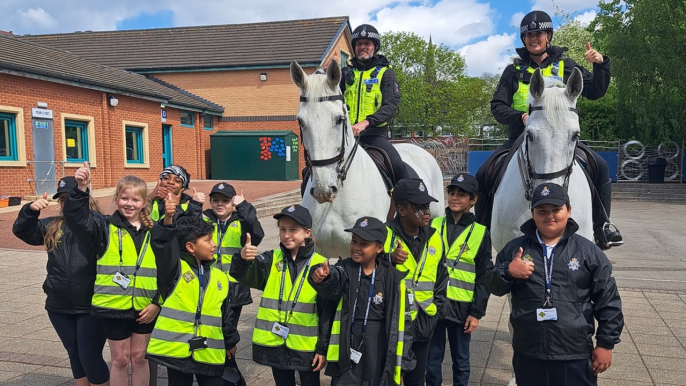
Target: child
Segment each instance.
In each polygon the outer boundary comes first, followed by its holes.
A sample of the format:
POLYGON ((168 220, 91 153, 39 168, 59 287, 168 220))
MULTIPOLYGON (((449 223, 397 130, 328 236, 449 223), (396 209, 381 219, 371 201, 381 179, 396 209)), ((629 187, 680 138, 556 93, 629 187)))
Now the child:
POLYGON ((175 219, 182 215, 188 215, 201 218, 202 214, 202 207, 205 201, 205 194, 193 188, 193 197, 181 192, 189 189, 190 175, 183 167, 176 165, 172 165, 164 168, 159 177, 157 185, 150 195, 151 205, 151 209, 150 218, 154 221, 158 221, 165 216, 165 200, 170 192, 177 200, 177 209, 175 213, 175 219), (180 199, 176 198, 180 196, 180 199))
POLYGON ((489 291, 499 297, 511 292, 511 310, 510 319, 513 329, 513 365, 518 386, 587 385, 597 385, 597 374, 604 372, 611 364, 613 346, 620 342, 620 335, 624 325, 620 299, 610 262, 602 251, 592 242, 577 234, 578 226, 572 218, 569 198, 563 187, 553 183, 543 183, 533 190, 531 218, 520 227, 524 235, 511 241, 498 253, 495 266, 488 270, 484 280, 489 291), (594 349, 592 336, 594 331, 597 343, 594 349))
POLYGON ((389 229, 384 248, 385 252, 390 252, 391 261, 400 272, 408 272, 405 281, 413 324, 413 339, 412 350, 416 357, 417 363, 414 369, 405 374, 403 381, 406 386, 424 385, 430 341, 436 324, 442 317, 448 279, 440 234, 429 226, 430 203, 438 201, 429 195, 425 184, 418 178, 407 178, 397 182, 391 194, 396 206, 397 216, 387 224, 389 229))
POLYGON ((470 354, 469 350, 471 335, 479 325, 479 320, 485 315, 489 294, 483 283, 483 276, 491 264, 491 242, 489 233, 484 226, 475 222, 475 216, 469 211, 477 202, 478 183, 475 177, 467 173, 461 173, 453 177, 447 188, 448 198, 448 206, 445 211, 445 216, 434 218, 431 225, 439 234, 443 241, 449 278, 447 293, 448 300, 445 305, 444 319, 439 321, 434 331, 430 346, 426 380, 428 386, 440 386, 442 381, 441 367, 444 357, 447 332, 453 366, 453 385, 468 386, 470 371, 470 354))
MULTIPOLYGON (((90 315, 94 284, 96 275, 96 253, 92 247, 78 240, 65 223, 62 211, 66 197, 76 185, 75 177, 65 177, 59 180, 57 193, 52 197, 59 200, 60 212, 57 216, 39 219, 40 211, 48 207, 47 192, 41 198, 24 206, 13 226, 13 234, 30 245, 45 245, 48 253, 47 274, 43 289, 47 296, 45 306, 50 320, 68 354, 74 379, 77 386, 105 384, 109 381, 109 369, 102 355, 103 348, 106 340, 101 320, 90 315)), ((91 199, 88 204, 90 210, 99 212, 96 202, 91 199)))
POLYGON ((85 244, 90 246, 99 257, 97 261, 97 271, 92 302, 92 315, 102 318, 106 337, 109 341, 111 356, 110 385, 115 386, 128 385, 128 366, 131 362, 131 377, 133 386, 147 386, 150 378, 148 363, 145 352, 160 306, 152 300, 158 298, 155 258, 149 244, 152 224, 147 207, 147 186, 143 180, 133 176, 122 177, 117 184, 115 197, 117 210, 108 218, 93 212, 88 212, 90 173, 88 163, 75 172, 77 186, 69 193, 64 206, 65 221, 73 233, 85 244))
POLYGON ((164 225, 157 225, 153 228, 151 246, 154 251, 158 270, 158 282, 164 305, 155 325, 147 351, 149 360, 167 367, 170 386, 192 386, 194 374, 199 386, 223 386, 222 376, 226 360, 233 358, 239 338, 237 330, 231 322, 231 310, 228 303, 229 285, 228 278, 220 269, 213 267, 215 246, 212 236, 213 226, 201 219, 186 216, 181 218, 171 227, 176 207, 176 201, 169 192, 165 203, 164 225))
POLYGON ((330 332, 330 320, 333 316, 335 303, 325 309, 326 300, 315 291, 306 279, 312 266, 323 263, 327 259, 316 252, 311 230, 312 220, 307 209, 298 204, 285 208, 273 218, 278 220, 280 248, 262 253, 258 256, 256 247, 251 244, 251 235, 247 234, 247 240, 241 251, 233 256, 230 274, 239 281, 253 288, 263 290, 262 299, 259 307, 253 332, 253 361, 271 367, 276 386, 295 386, 295 370, 299 371, 301 386, 316 386, 320 385, 319 372, 326 364, 326 355, 330 332))
POLYGON ((409 358, 412 341, 412 323, 409 311, 404 280, 408 272, 400 272, 384 259, 383 246, 387 236, 387 229, 381 221, 372 217, 364 217, 357 220, 354 226, 346 231, 352 233, 350 248, 351 258, 340 261, 331 269, 326 262, 311 273, 308 279, 317 292, 330 300, 339 301, 327 357, 326 374, 333 377, 332 386, 352 385, 400 385, 402 373, 411 369, 415 362, 409 358), (404 333, 404 339, 398 339, 404 333))
POLYGON ((229 295, 229 304, 232 309, 232 324, 237 327, 243 305, 252 304, 252 299, 249 287, 239 282, 229 274, 233 254, 240 251, 246 240, 246 234, 250 233, 252 246, 258 246, 264 236, 264 232, 258 219, 255 208, 244 199, 243 195, 237 195, 233 186, 227 183, 222 182, 213 186, 210 195, 211 208, 203 212, 204 219, 214 226, 213 240, 217 246, 215 256, 215 266, 227 274, 230 288, 229 295))

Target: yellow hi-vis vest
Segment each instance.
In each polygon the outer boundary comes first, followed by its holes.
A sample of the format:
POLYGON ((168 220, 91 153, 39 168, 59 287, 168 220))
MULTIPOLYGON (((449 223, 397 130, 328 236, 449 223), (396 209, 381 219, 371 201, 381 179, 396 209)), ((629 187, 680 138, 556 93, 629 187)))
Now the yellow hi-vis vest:
POLYGON ((99 308, 117 310, 128 310, 132 308, 139 311, 149 305, 157 291, 157 272, 154 254, 149 244, 150 240, 150 230, 146 232, 145 240, 138 254, 133 239, 126 230, 109 224, 109 240, 107 249, 101 258, 97 260, 96 277, 92 305, 99 308), (130 280, 126 290, 112 280, 118 272, 127 275, 130 280))
POLYGON ((221 243, 219 239, 219 225, 208 217, 203 216, 205 221, 214 225, 214 232, 212 237, 213 241, 217 246, 215 252, 215 261, 214 266, 218 268, 226 274, 230 282, 237 283, 238 281, 229 274, 231 266, 232 258, 233 254, 240 251, 242 248, 240 238, 242 233, 240 221, 236 220, 230 223, 227 227, 226 232, 222 234, 221 243))
MULTIPOLYGON (((388 67, 382 67, 378 66, 365 71, 354 69, 354 75, 355 79, 353 84, 347 86, 343 96, 348 107, 351 124, 355 124, 365 120, 367 116, 374 114, 380 107, 382 103, 381 82, 382 77, 388 67)), ((388 124, 385 122, 376 127, 382 127, 388 124)))
POLYGON ((152 355, 175 358, 187 358, 192 355, 194 361, 214 365, 224 365, 226 357, 226 350, 222 325, 222 313, 221 306, 228 296, 229 290, 228 280, 225 274, 216 268, 212 267, 203 274, 207 276, 207 282, 201 307, 200 320, 196 334, 195 325, 195 317, 200 296, 200 281, 197 274, 186 261, 180 260, 180 276, 172 293, 167 297, 157 320, 148 345, 147 353, 152 355), (196 336, 206 337, 207 348, 191 351, 188 341, 196 336))
MULTIPOLYGON (((405 299, 406 293, 405 282, 401 280, 398 295, 399 308, 398 315, 398 327, 397 341, 395 351, 395 359, 393 375, 394 384, 400 385, 401 379, 401 368, 404 345, 405 325, 405 299)), ((341 319, 343 299, 342 297, 338 304, 332 326, 331 335, 327 352, 327 362, 338 362, 340 358, 341 319)), ((392 310, 387 310, 387 314, 392 313, 392 310)))
POLYGON ((271 347, 286 345, 290 350, 305 352, 314 352, 318 339, 318 330, 319 318, 316 305, 317 293, 309 283, 307 277, 310 267, 319 264, 323 264, 326 258, 314 252, 308 263, 297 276, 293 282, 289 273, 283 271, 288 269, 288 265, 281 250, 274 250, 272 260, 270 274, 264 289, 258 310, 252 340, 254 344, 271 347), (277 321, 291 330, 285 340, 271 331, 277 321), (296 292, 304 276, 304 281, 294 308, 292 308, 296 292), (282 280, 284 276, 282 305, 279 310, 279 299, 282 280))
POLYGON ((394 251, 398 241, 401 241, 401 249, 408 252, 408 259, 401 265, 394 266, 398 271, 410 273, 405 277, 405 284, 408 295, 413 297, 410 307, 411 318, 414 322, 418 311, 418 307, 421 307, 428 316, 436 316, 437 309, 434 303, 434 289, 437 278, 438 264, 439 266, 443 253, 442 242, 438 232, 434 232, 424 247, 420 260, 416 259, 408 247, 399 236, 398 238, 391 229, 387 227, 388 234, 384 246, 384 252, 389 254, 394 251))
MULTIPOLYGON (((165 213, 164 212, 160 213, 159 209, 160 205, 158 200, 154 200, 151 204, 151 212, 149 216, 152 220, 156 222, 165 217, 165 213)), ((183 212, 185 212, 188 210, 189 202, 188 200, 187 202, 181 203, 180 206, 183 212)))
MULTIPOLYGON (((513 102, 512 107, 516 110, 524 112, 528 112, 529 106, 528 101, 529 87, 529 83, 524 83, 521 78, 518 83, 518 88, 513 97, 513 102)), ((540 68, 542 77, 552 77, 562 82, 564 74, 564 60, 560 60, 552 63, 544 68, 540 68)), ((515 65, 515 70, 525 70, 531 74, 535 71, 534 67, 515 65)))
POLYGON ((441 236, 446 254, 446 262, 449 274, 449 282, 447 290, 447 298, 454 301, 463 302, 472 302, 474 295, 475 281, 476 273, 474 260, 477 254, 486 231, 485 226, 474 222, 472 226, 466 228, 457 238, 452 245, 448 246, 446 217, 438 217, 433 219, 431 225, 441 236), (456 259, 459 254, 460 258, 456 264, 456 259), (460 251, 464 244, 464 249, 460 255, 460 251))

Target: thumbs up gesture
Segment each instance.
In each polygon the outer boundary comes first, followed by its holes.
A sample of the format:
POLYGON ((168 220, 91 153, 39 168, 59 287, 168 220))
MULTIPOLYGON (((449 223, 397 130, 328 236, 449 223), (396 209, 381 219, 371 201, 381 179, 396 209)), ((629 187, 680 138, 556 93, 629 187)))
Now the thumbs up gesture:
POLYGON ((88 162, 84 161, 83 166, 78 169, 75 173, 74 177, 77 182, 79 190, 85 192, 90 184, 91 176, 90 166, 89 168, 88 162))
POLYGON ((38 212, 47 207, 49 203, 47 199, 48 196, 47 193, 43 193, 42 197, 30 204, 30 209, 34 211, 38 212))
POLYGON ((322 266, 316 269, 313 274, 312 276, 312 280, 316 283, 321 283, 325 278, 329 276, 330 272, 328 261, 325 260, 322 266))
POLYGON ((604 59, 602 55, 595 50, 591 48, 591 46, 590 42, 586 42, 586 51, 584 54, 584 58, 587 62, 592 64, 596 63, 599 64, 604 62, 604 59))
POLYGON ((245 244, 241 250, 241 257, 243 260, 250 261, 255 260, 255 259, 257 255, 257 247, 252 245, 251 242, 251 237, 250 233, 246 233, 246 240, 245 244))
POLYGON ((508 270, 510 274, 513 278, 522 279, 527 279, 531 276, 534 271, 534 263, 530 261, 524 261, 522 258, 523 249, 520 247, 515 257, 508 266, 508 270))
POLYGON ((179 202, 181 193, 178 194, 180 195, 175 195, 171 193, 168 193, 166 198, 165 199, 164 204, 165 202, 165 217, 173 217, 175 213, 178 202, 179 202))
POLYGON ((192 199, 202 204, 204 204, 206 199, 206 197, 205 193, 201 192, 198 192, 196 188, 192 188, 193 192, 192 199))
POLYGON ((395 248, 391 255, 392 262, 396 264, 402 264, 407 260, 408 256, 408 252, 403 250, 402 248, 402 244, 400 240, 398 240, 395 246, 395 248))

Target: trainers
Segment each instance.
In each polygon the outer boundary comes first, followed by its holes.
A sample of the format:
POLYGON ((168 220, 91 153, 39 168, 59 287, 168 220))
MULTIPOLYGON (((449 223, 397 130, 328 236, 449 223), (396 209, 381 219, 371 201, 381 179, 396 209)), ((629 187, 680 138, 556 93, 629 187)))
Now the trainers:
POLYGON ((611 248, 613 244, 609 242, 607 237, 608 235, 605 229, 604 228, 600 228, 594 232, 595 242, 598 247, 602 250, 607 250, 611 248))
POLYGON ((606 241, 612 246, 618 246, 624 244, 623 239, 621 234, 615 224, 611 223, 607 223, 603 229, 604 236, 606 241), (611 230, 610 227, 614 227, 614 230, 611 230))

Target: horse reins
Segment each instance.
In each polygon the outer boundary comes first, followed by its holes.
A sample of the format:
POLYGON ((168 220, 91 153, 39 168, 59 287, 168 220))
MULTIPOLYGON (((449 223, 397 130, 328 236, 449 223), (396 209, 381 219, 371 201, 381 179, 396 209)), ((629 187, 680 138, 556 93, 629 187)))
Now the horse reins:
MULTIPOLYGON (((528 149, 529 138, 525 138, 523 143, 524 149, 523 154, 520 148, 517 154, 520 174, 525 187, 525 197, 527 201, 531 201, 534 187, 532 181, 537 179, 548 180, 564 176, 563 188, 567 192, 569 183, 569 179, 572 172, 575 159, 575 154, 578 143, 578 138, 574 143, 574 151, 572 154, 571 160, 568 166, 556 172, 546 173, 537 173, 533 168, 530 161, 528 149)), ((544 106, 533 106, 529 105, 529 115, 534 111, 542 111, 544 106)), ((569 110, 579 115, 579 110, 575 107, 569 107, 569 110)))

